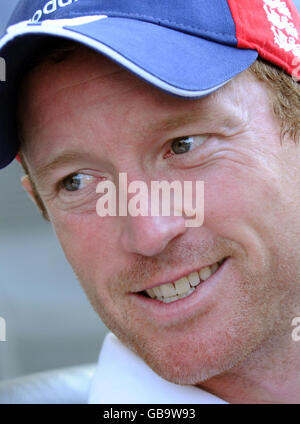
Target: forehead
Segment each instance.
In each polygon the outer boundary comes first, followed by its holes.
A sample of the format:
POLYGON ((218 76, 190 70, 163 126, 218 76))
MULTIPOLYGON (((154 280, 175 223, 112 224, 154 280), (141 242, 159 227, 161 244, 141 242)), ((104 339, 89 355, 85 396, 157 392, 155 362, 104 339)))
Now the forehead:
POLYGON ((167 127, 168 118, 174 115, 196 112, 200 114, 207 114, 207 119, 218 119, 219 115, 224 115, 224 106, 226 106, 226 115, 225 119, 234 121, 237 116, 246 113, 246 105, 241 104, 241 100, 250 88, 245 86, 255 82, 253 78, 245 72, 217 92, 200 100, 189 100, 175 97, 156 89, 98 53, 84 47, 78 47, 63 60, 59 62, 44 61, 26 76, 20 98, 19 107, 19 114, 26 147, 29 143, 31 148, 37 137, 40 143, 41 138, 48 138, 51 142, 47 142, 43 148, 50 153, 52 147, 55 147, 55 140, 63 136, 69 136, 70 132, 78 129, 76 125, 84 119, 86 127, 91 131, 101 120, 103 132, 107 126, 121 125, 125 123, 130 126, 132 119, 137 130, 144 130, 146 123, 152 122, 155 128, 155 121, 164 119, 167 127))
POLYGON ((78 45, 75 49, 62 55, 60 60, 52 60, 51 53, 49 57, 46 56, 34 69, 29 72, 23 80, 22 87, 22 92, 19 99, 21 104, 30 107, 41 107, 50 99, 57 95, 64 90, 71 90, 75 93, 76 86, 85 84, 85 89, 89 82, 104 79, 110 75, 121 71, 121 68, 103 56, 90 49, 78 45))
MULTIPOLYGON (((138 85, 155 93, 159 94, 166 99, 171 99, 170 103, 176 103, 177 98, 149 85, 127 71, 101 54, 83 46, 74 44, 74 49, 66 53, 62 60, 52 60, 50 55, 50 60, 46 55, 42 62, 37 66, 27 75, 23 81, 23 88, 21 96, 20 95, 23 106, 26 101, 28 106, 32 107, 37 106, 41 107, 45 102, 63 90, 73 89, 74 95, 76 86, 85 84, 85 90, 91 81, 99 82, 109 88, 113 94, 115 88, 121 96, 122 92, 121 88, 123 84, 125 90, 133 86, 138 85), (119 84, 113 84, 113 82, 119 82, 119 84)), ((213 95, 207 97, 210 98, 215 96, 213 95)))

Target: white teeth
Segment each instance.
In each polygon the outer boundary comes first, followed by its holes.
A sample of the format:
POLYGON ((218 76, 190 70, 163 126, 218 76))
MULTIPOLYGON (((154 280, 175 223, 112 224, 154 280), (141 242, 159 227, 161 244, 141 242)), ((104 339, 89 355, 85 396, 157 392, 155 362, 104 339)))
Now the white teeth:
POLYGON ((181 298, 182 298, 186 297, 192 293, 195 289, 196 288, 191 288, 187 293, 178 295, 179 300, 181 298))
POLYGON ((159 286, 155 287, 152 289, 156 297, 163 297, 163 296, 160 289, 162 286, 159 286))
POLYGON ((210 268, 211 267, 206 267, 202 269, 201 269, 199 273, 201 280, 205 281, 207 279, 211 276, 212 272, 210 268))
POLYGON ((184 294, 188 291, 190 290, 190 286, 189 281, 186 276, 176 281, 175 282, 174 284, 177 291, 177 294, 184 294))
POLYGON ((178 296, 173 296, 171 297, 164 298, 160 298, 158 299, 164 302, 164 303, 168 303, 178 300, 178 296))
POLYGON ((198 274, 198 272, 194 272, 190 274, 189 273, 188 278, 189 282, 192 287, 193 287, 197 286, 200 282, 199 272, 198 274))
POLYGON ((187 292, 183 294, 175 295, 177 296, 166 297, 162 297, 156 298, 159 300, 163 302, 164 303, 170 303, 180 299, 186 297, 192 293, 195 289, 196 288, 189 288, 191 289, 187 292))
POLYGON ((148 289, 147 291, 148 295, 152 298, 155 298, 156 296, 153 289, 148 289))
POLYGON ((219 265, 220 264, 216 263, 212 265, 211 268, 212 273, 216 272, 218 270, 219 266, 219 265))
POLYGON ((186 277, 184 277, 172 283, 164 284, 145 291, 151 298, 155 298, 165 303, 170 303, 182 298, 189 296, 201 282, 206 280, 219 269, 224 260, 223 259, 222 263, 216 263, 209 267, 202 268, 199 272, 194 272, 190 274, 186 277))
POLYGON ((160 286, 161 297, 162 295, 165 298, 178 295, 177 294, 177 292, 173 284, 171 283, 167 284, 165 284, 160 286))

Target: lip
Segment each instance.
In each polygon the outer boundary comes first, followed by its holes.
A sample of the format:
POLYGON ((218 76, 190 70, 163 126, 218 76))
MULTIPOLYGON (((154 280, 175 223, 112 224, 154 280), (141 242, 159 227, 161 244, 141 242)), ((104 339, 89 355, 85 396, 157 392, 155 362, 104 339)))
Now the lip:
POLYGON ((178 280, 189 275, 190 274, 194 272, 198 272, 202 269, 208 267, 210 267, 216 263, 220 263, 220 262, 224 261, 220 267, 224 264, 223 263, 227 260, 227 256, 226 258, 223 258, 211 263, 211 264, 204 265, 200 267, 195 268, 191 270, 183 272, 180 274, 178 274, 171 279, 170 279, 160 282, 150 285, 134 293, 134 294, 138 294, 144 291, 166 284, 173 283, 178 280))
POLYGON ((229 267, 231 262, 231 257, 227 257, 217 271, 206 280, 197 286, 193 293, 186 297, 170 303, 164 303, 156 299, 149 298, 139 293, 130 293, 132 305, 135 304, 137 308, 141 309, 145 317, 153 323, 157 323, 160 325, 164 325, 173 324, 177 322, 181 322, 189 318, 195 314, 204 313, 208 310, 218 286, 224 279, 224 275, 229 267))

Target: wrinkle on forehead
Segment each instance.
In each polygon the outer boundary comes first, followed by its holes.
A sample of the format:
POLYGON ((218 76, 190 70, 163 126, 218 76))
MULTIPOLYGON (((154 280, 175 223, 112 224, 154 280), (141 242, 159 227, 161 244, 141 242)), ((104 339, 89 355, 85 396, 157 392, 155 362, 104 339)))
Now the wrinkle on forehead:
POLYGON ((108 73, 121 71, 120 67, 102 55, 90 49, 83 47, 79 47, 66 58, 59 62, 53 62, 46 59, 32 70, 26 78, 26 84, 29 90, 37 86, 41 95, 49 93, 53 90, 57 91, 62 88, 75 84, 87 81, 90 79, 103 75, 104 77, 108 73))
POLYGON ((55 64, 43 64, 35 69, 24 81, 23 88, 20 96, 19 109, 19 115, 25 121, 31 120, 30 128, 26 128, 30 133, 42 126, 48 124, 50 120, 55 119, 58 113, 56 105, 63 106, 66 113, 76 112, 69 104, 68 100, 72 96, 78 95, 80 99, 79 109, 90 106, 97 102, 107 102, 107 96, 112 99, 116 96, 127 95, 128 91, 132 90, 140 86, 146 86, 145 82, 135 77, 127 71, 97 53, 88 51, 89 55, 85 61, 78 61, 74 59, 67 59, 63 63, 55 64), (109 85, 109 93, 104 90, 109 85))
POLYGON ((59 105, 60 109, 64 109, 65 113, 71 114, 79 112, 85 108, 94 107, 92 106, 106 102, 107 106, 116 96, 120 97, 133 90, 135 86, 125 84, 121 85, 122 76, 119 77, 115 76, 123 71, 117 71, 105 77, 99 76, 74 83, 70 82, 64 86, 48 92, 45 89, 41 95, 39 95, 40 89, 36 87, 29 96, 27 100, 24 98, 20 106, 25 111, 28 119, 29 116, 31 123, 31 129, 39 130, 39 127, 46 126, 51 120, 56 119, 58 114, 60 117, 60 112, 56 106, 59 105), (80 100, 76 109, 69 100, 76 97, 80 100), (103 90, 109 85, 110 89, 109 94, 103 90))

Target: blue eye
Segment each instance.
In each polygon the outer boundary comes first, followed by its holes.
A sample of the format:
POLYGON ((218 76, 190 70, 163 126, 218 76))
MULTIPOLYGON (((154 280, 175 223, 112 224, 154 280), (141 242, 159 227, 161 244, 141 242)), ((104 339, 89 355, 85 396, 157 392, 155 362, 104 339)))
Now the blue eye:
POLYGON ((61 183, 62 187, 67 191, 71 192, 78 191, 84 188, 94 180, 94 177, 89 175, 77 173, 69 176, 64 179, 61 183))
POLYGON ((176 138, 172 143, 171 146, 171 150, 175 155, 186 153, 201 145, 202 144, 207 140, 208 136, 204 136, 192 136, 176 138))

